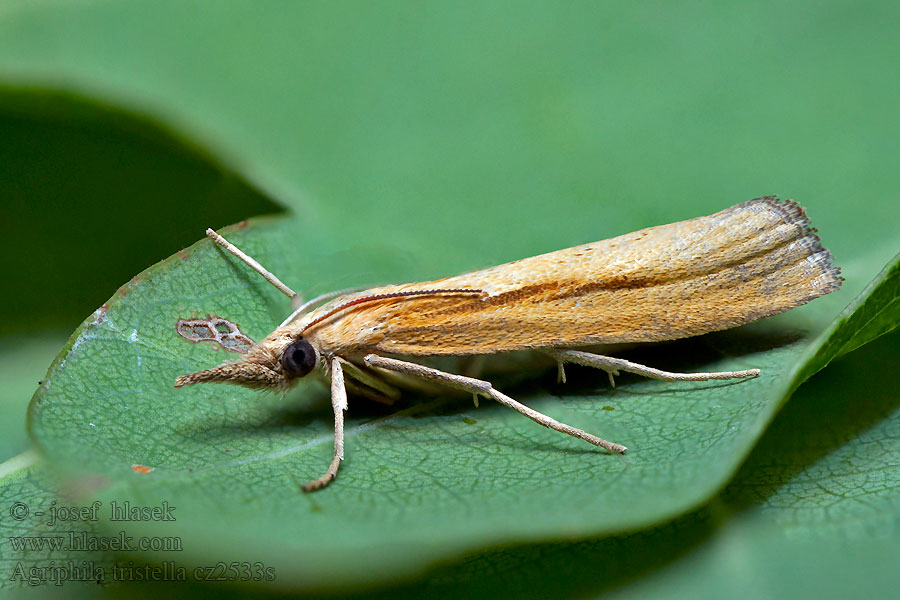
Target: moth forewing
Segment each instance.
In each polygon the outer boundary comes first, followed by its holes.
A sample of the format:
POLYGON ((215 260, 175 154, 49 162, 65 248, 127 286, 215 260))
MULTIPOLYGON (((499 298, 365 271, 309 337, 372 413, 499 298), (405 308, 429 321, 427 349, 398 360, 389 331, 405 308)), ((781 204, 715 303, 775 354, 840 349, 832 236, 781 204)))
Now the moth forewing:
MULTIPOLYGON (((577 346, 599 343, 663 341, 734 327, 793 308, 840 287, 841 278, 798 205, 768 197, 735 206, 713 215, 648 229, 441 280, 368 290, 365 294, 434 289, 438 287, 480 289, 483 295, 425 295, 378 303, 362 304, 317 324, 303 335, 315 335, 323 348, 341 348, 349 343, 370 352, 391 352, 402 355, 481 354, 529 348, 577 346)), ((323 315, 331 306, 310 313, 297 324, 300 330, 323 315)))
MULTIPOLYGON (((559 422, 518 403, 480 379, 448 373, 393 357, 484 355, 519 350, 542 349, 561 365, 571 362, 602 369, 612 376, 622 370, 664 380, 696 380, 756 377, 758 369, 712 373, 669 373, 620 359, 572 349, 594 344, 649 342, 681 338, 733 327, 791 309, 840 288, 842 278, 799 205, 770 196, 742 203, 709 216, 661 226, 431 282, 387 286, 340 295, 315 309, 307 302, 239 361, 177 378, 176 387, 203 382, 229 382, 256 388, 284 389, 315 368, 331 378, 335 421, 335 457, 326 474, 303 487, 307 491, 324 487, 334 478, 343 455, 343 412, 347 387, 373 397, 391 397, 396 385, 408 387, 409 377, 495 399, 543 425, 618 453, 626 448, 559 422)), ((209 229, 209 236, 295 300, 297 295, 259 264, 209 229)))

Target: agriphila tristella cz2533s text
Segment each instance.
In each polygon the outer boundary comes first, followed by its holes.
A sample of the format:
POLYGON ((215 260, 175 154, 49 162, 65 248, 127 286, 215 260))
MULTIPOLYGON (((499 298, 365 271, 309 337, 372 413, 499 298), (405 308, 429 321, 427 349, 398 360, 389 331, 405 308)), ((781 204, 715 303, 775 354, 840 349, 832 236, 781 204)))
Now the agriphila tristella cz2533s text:
MULTIPOLYGON (((540 424, 616 453, 625 453, 625 447, 565 424, 525 406, 497 390, 487 381, 441 371, 397 357, 481 355, 531 349, 549 354, 558 364, 573 363, 598 368, 612 375, 624 371, 662 380, 733 379, 755 377, 759 370, 705 373, 670 373, 617 358, 585 352, 576 348, 594 344, 652 342, 682 338, 734 327, 793 308, 841 287, 840 272, 812 229, 801 205, 769 196, 738 204, 715 214, 643 230, 445 279, 326 294, 301 305, 275 330, 236 361, 176 378, 175 387, 207 382, 227 382, 258 389, 284 390, 315 370, 330 379, 334 419, 334 458, 324 475, 303 485, 305 492, 322 488, 334 479, 344 455, 343 413, 347 408, 347 389, 380 400, 396 398, 400 387, 420 388, 423 381, 494 399, 540 424)), ((269 271, 210 229, 207 235, 296 301, 297 295, 269 271)))

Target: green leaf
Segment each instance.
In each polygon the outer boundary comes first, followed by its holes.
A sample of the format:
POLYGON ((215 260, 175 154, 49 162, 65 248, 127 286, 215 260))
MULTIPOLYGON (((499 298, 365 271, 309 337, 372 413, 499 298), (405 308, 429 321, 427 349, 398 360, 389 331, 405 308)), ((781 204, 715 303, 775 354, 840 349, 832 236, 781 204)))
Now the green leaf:
MULTIPOLYGON (((275 212, 279 208, 236 174, 161 125, 140 116, 68 94, 0 86, 0 179, 2 183, 4 235, 0 237, 0 278, 9 292, 0 298, 0 335, 14 334, 21 338, 40 337, 45 329, 65 329, 56 351, 71 331, 118 287, 135 273, 191 243, 207 227, 221 227, 253 214, 275 212)), ((27 402, 52 358, 51 354, 30 368, 40 371, 22 400, 27 402)), ((0 343, 16 353, 16 339, 10 338, 0 343)))
POLYGON ((27 450, 30 445, 24 426, 27 404, 46 373, 46 367, 58 353, 67 337, 66 332, 52 331, 38 331, 26 335, 0 337, 0 381, 4 382, 0 390, 0 462, 27 450))
POLYGON ((656 3, 652 10, 595 3, 562 7, 542 2, 457 2, 424 6, 416 0, 392 3, 390 11, 370 2, 243 2, 159 0, 151 5, 79 0, 63 3, 22 3, 0 13, 0 77, 7 82, 73 90, 147 114, 196 141, 262 189, 335 237, 335 247, 347 247, 350 240, 385 239, 413 254, 425 247, 453 250, 454 258, 403 277, 429 276, 437 266, 457 270, 525 257, 538 247, 547 250, 714 211, 751 197, 777 193, 806 205, 841 264, 867 246, 882 249, 881 264, 895 253, 900 216, 895 209, 898 81, 877 75, 894 70, 896 2, 871 3, 864 12, 834 0, 809 7, 770 0, 750 6, 656 3), (895 232, 885 247, 885 232, 895 232))
MULTIPOLYGON (((572 387, 555 386, 549 377, 509 391, 529 405, 574 425, 626 443, 632 451, 625 457, 610 456, 541 427, 497 404, 476 409, 464 401, 438 399, 391 413, 355 402, 348 419, 347 459, 336 484, 315 495, 303 495, 296 485, 321 473, 331 453, 331 426, 326 393, 307 384, 284 398, 221 385, 172 390, 175 376, 228 360, 225 350, 184 340, 174 330, 177 319, 214 314, 234 321, 250 338, 259 339, 275 326, 288 309, 284 296, 205 240, 139 275, 84 323, 51 369, 51 376, 35 397, 30 411, 32 435, 49 458, 69 473, 107 483, 88 496, 107 502, 176 506, 176 523, 109 523, 134 535, 180 535, 184 543, 180 559, 197 566, 216 559, 261 561, 277 570, 279 586, 313 587, 394 578, 467 550, 508 542, 594 536, 641 528, 669 519, 702 503, 726 483, 794 387, 790 374, 802 368, 812 339, 787 315, 738 330, 673 344, 639 355, 639 360, 674 370, 762 368, 759 380, 724 384, 679 384, 624 378, 610 390, 596 372, 581 371, 572 387), (134 464, 154 468, 149 474, 135 473, 134 464)), ((233 228, 225 235, 290 282, 321 280, 348 258, 322 255, 316 234, 292 219, 271 219, 233 228), (290 260, 286 247, 305 260, 290 260)), ((797 311, 821 329, 833 318, 827 315, 853 290, 843 290, 797 311)), ((376 279, 394 272, 373 254, 356 253, 353 264, 376 279)))
POLYGON ((0 505, 2 509, 3 535, 0 539, 0 571, 4 575, 0 580, 0 588, 33 588, 41 586, 59 591, 62 585, 70 594, 77 581, 96 591, 97 582, 93 575, 111 568, 114 559, 110 553, 81 551, 70 546, 72 538, 93 538, 100 535, 90 519, 69 519, 65 510, 72 507, 60 494, 60 488, 66 484, 50 464, 41 460, 39 454, 33 451, 27 451, 0 464, 0 505))
POLYGON ((811 374, 825 366, 830 360, 849 352, 887 333, 900 325, 897 316, 900 311, 900 255, 897 255, 867 287, 854 302, 850 304, 817 345, 814 356, 807 362, 805 370, 798 376, 798 383, 808 378, 811 374))
MULTIPOLYGON (((894 458, 899 451, 894 433, 899 385, 894 366, 900 359, 900 338, 894 333, 835 363, 798 390, 733 481, 709 506, 671 523, 639 534, 573 543, 528 545, 508 550, 478 553, 460 562, 432 570, 421 581, 358 595, 368 598, 418 598, 424 595, 466 598, 510 597, 527 598, 584 596, 619 588, 622 595, 644 597, 688 595, 699 598, 746 597, 816 593, 825 597, 858 595, 888 596, 898 584, 891 562, 899 549, 893 532, 900 510, 893 490, 900 474, 894 458), (847 400, 864 389, 863 404, 847 400), (870 371, 884 372, 888 378, 874 381, 870 371), (876 488, 871 480, 885 482, 876 488)), ((18 470, 17 475, 0 478, 0 502, 4 507, 18 500, 36 504, 54 499, 53 489, 39 483, 36 493, 17 484, 24 476, 36 481, 41 475, 18 470)), ((4 549, 3 573, 13 573, 16 556, 4 549)), ((9 529, 11 535, 48 534, 46 529, 9 529)), ((223 589, 193 588, 192 594, 222 595, 223 589)), ((52 558, 84 560, 84 554, 56 555, 52 558)), ((99 566, 110 566, 93 554, 90 558, 99 566)), ((52 555, 41 552, 40 557, 46 563, 52 555)), ((60 532, 73 528, 71 524, 61 524, 60 532)), ((41 565, 30 552, 31 564, 41 565)))
POLYGON ((701 509, 662 526, 634 534, 563 544, 539 544, 475 554, 460 562, 432 570, 416 582, 366 594, 365 598, 498 598, 595 597, 606 591, 615 597, 636 598, 891 597, 900 582, 894 563, 900 544, 896 533, 900 518, 900 501, 896 492, 900 479, 898 421, 900 417, 900 374, 895 367, 900 359, 900 334, 894 332, 835 362, 799 388, 727 488, 701 509))

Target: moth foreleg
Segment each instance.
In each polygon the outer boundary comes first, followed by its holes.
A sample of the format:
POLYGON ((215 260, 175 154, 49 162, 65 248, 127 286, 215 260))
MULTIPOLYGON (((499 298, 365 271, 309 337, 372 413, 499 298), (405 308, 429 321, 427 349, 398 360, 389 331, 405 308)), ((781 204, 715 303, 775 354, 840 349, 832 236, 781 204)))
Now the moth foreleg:
POLYGON ((334 358, 342 364, 346 385, 352 392, 366 397, 377 402, 387 405, 392 405, 400 396, 400 390, 351 362, 338 357, 334 358))
POLYGON ((418 364, 370 354, 364 357, 365 363, 371 367, 384 369, 439 382, 449 387, 488 397, 523 414, 542 426, 573 436, 613 452, 623 453, 627 450, 625 446, 608 441, 558 421, 526 406, 498 391, 487 381, 444 372, 418 364))
POLYGON ((347 408, 347 397, 341 361, 336 356, 331 363, 331 391, 335 425, 334 434, 334 457, 326 472, 319 478, 305 483, 301 487, 304 492, 309 492, 323 488, 331 482, 336 477, 340 464, 344 457, 344 412, 347 408))
POLYGON ((562 370, 562 363, 572 363, 604 370, 609 374, 611 382, 614 386, 612 375, 618 375, 618 371, 625 371, 641 375, 650 378, 666 381, 698 381, 732 379, 736 379, 759 376, 760 369, 751 369, 747 370, 703 373, 675 373, 660 370, 622 359, 575 350, 549 348, 541 350, 555 359, 562 370))

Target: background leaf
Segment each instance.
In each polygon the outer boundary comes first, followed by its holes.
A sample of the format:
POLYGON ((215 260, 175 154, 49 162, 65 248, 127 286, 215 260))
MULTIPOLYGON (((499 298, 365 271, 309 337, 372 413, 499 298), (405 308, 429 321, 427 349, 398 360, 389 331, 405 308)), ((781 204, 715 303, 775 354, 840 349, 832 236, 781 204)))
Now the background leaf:
POLYGON ((900 474, 897 428, 900 382, 893 367, 900 358, 900 335, 893 333, 840 360, 799 388, 727 488, 699 510, 660 527, 629 535, 565 544, 541 544, 471 555, 462 562, 433 570, 418 583, 388 588, 374 597, 405 598, 439 594, 443 597, 582 597, 611 591, 613 597, 666 598, 678 597, 713 598, 808 597, 838 598, 856 595, 890 596, 898 583, 893 561, 899 545, 896 532, 900 511, 896 490, 900 474), (884 377, 872 378, 872 372, 884 373, 884 377))
POLYGON ((0 299, 0 335, 27 335, 36 330, 66 328, 63 338, 109 296, 110 292, 144 268, 192 243, 207 226, 221 227, 253 214, 276 212, 279 208, 208 154, 155 122, 137 115, 64 93, 6 87, 0 89, 0 181, 3 187, 2 217, 7 230, 0 240, 0 250, 7 259, 0 264, 0 276, 11 292, 0 299))
POLYGON ((67 335, 58 331, 35 331, 28 335, 10 336, 2 338, 3 342, 0 346, 0 379, 3 383, 0 394, 0 457, 9 458, 27 450, 30 445, 24 426, 26 410, 28 402, 46 372, 46 366, 57 354, 67 335))
MULTIPOLYGON (((36 451, 27 451, 12 459, 0 464, 0 501, 3 507, 4 534, 0 541, 0 568, 5 575, 0 582, 0 589, 29 588, 43 587, 45 592, 73 594, 73 588, 82 584, 81 591, 96 591, 98 582, 89 575, 102 569, 110 569, 116 560, 109 552, 88 552, 71 547, 71 539, 82 535, 93 538, 100 535, 91 520, 68 519, 68 513, 55 511, 72 507, 60 494, 60 490, 65 488, 66 482, 47 461, 43 461, 36 451)), ((69 488, 66 493, 77 493, 76 489, 69 488)))
POLYGON ((8 81, 66 87, 135 107, 203 143, 266 192, 295 207, 305 220, 330 233, 339 249, 376 239, 417 256, 415 271, 402 278, 421 279, 443 269, 462 271, 635 229, 714 211, 748 198, 776 192, 804 203, 842 265, 870 249, 881 250, 880 265, 893 256, 900 217, 892 207, 899 181, 894 149, 900 126, 892 117, 900 96, 900 83, 881 74, 892 71, 898 6, 891 2, 794 4, 772 2, 722 5, 653 3, 629 9, 593 3, 572 3, 563 8, 528 2, 396 3, 389 8, 352 1, 339 10, 328 2, 231 3, 226 11, 218 3, 169 0, 146 6, 115 2, 25 3, 7 9, 0 20, 0 74, 8 81))
POLYGON ((897 316, 900 311, 900 255, 897 255, 867 287, 854 302, 845 309, 841 317, 832 325, 831 330, 824 335, 812 359, 808 362, 804 371, 798 377, 799 381, 805 380, 810 374, 825 366, 830 359, 849 352, 885 334, 900 325, 897 316))
POLYGON ((148 119, 64 93, 0 86, 0 217, 6 229, 0 239, 0 278, 8 292, 0 297, 0 449, 0 462, 29 448, 24 427, 27 404, 51 362, 74 328, 132 274, 191 243, 205 227, 226 225, 250 215, 280 210, 211 156, 148 119))
MULTIPOLYGON (((215 556, 262 562, 275 568, 280 586, 318 587, 329 581, 343 585, 397 577, 469 549, 511 542, 616 533, 659 523, 698 505, 724 485, 793 388, 791 373, 802 369, 812 339, 784 316, 727 333, 667 345, 642 355, 640 360, 675 370, 726 370, 759 366, 764 374, 754 382, 688 385, 624 378, 616 389, 599 392, 597 373, 582 373, 580 390, 543 382, 511 392, 530 405, 577 426, 625 441, 633 451, 626 457, 607 456, 542 428, 496 404, 478 409, 442 400, 378 417, 357 402, 348 417, 347 460, 338 484, 310 497, 299 493, 297 484, 316 476, 328 462, 331 440, 330 414, 323 394, 304 384, 297 393, 277 398, 223 385, 172 390, 175 376, 229 359, 213 346, 189 343, 174 332, 176 319, 208 314, 225 316, 255 340, 263 336, 287 309, 287 300, 206 240, 139 275, 87 321, 58 360, 31 406, 31 432, 45 454, 72 476, 107 482, 87 497, 149 506, 165 502, 178 507, 177 523, 151 523, 152 531, 180 535, 186 550, 178 555, 192 565, 208 563, 215 556), (156 469, 150 474, 135 474, 135 463, 156 469)), ((260 261, 298 281, 333 266, 316 256, 316 240, 293 221, 281 219, 233 228, 226 235, 260 261), (291 261, 283 250, 289 238, 311 243, 301 254, 312 262, 291 261)), ((147 523, 108 523, 136 537, 147 534, 147 523)), ((835 306, 847 289, 806 308, 835 306)), ((379 266, 359 257, 369 273, 377 276, 379 266)), ((889 295, 870 294, 891 305, 889 295)))

